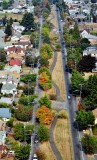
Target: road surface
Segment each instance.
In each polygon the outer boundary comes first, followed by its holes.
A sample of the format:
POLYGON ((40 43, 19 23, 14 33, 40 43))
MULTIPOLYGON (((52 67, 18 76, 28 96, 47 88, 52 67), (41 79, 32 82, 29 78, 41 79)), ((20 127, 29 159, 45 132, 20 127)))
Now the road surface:
POLYGON ((57 16, 59 28, 59 34, 60 40, 62 47, 62 57, 64 57, 63 60, 64 74, 66 87, 67 95, 68 97, 68 95, 72 98, 68 99, 67 100, 67 106, 69 115, 70 123, 71 133, 72 141, 73 155, 73 159, 76 160, 87 160, 86 157, 86 156, 82 150, 82 146, 80 142, 80 133, 78 129, 78 125, 77 128, 75 128, 74 123, 76 115, 77 109, 76 105, 76 101, 75 97, 71 94, 70 95, 69 90, 71 85, 70 80, 70 73, 66 71, 67 58, 66 49, 66 45, 63 39, 63 33, 62 35, 63 27, 62 29, 63 25, 61 23, 61 19, 59 9, 55 10, 57 11, 57 16))

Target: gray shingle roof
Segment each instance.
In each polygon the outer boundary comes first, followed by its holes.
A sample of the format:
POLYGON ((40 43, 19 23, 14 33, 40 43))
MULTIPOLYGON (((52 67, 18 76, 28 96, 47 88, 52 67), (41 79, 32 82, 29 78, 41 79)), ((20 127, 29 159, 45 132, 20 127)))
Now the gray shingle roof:
POLYGON ((2 86, 2 90, 9 90, 16 89, 16 85, 8 83, 7 83, 2 86))
POLYGON ((11 113, 9 108, 0 108, 0 117, 3 118, 9 118, 10 120, 11 116, 11 113))

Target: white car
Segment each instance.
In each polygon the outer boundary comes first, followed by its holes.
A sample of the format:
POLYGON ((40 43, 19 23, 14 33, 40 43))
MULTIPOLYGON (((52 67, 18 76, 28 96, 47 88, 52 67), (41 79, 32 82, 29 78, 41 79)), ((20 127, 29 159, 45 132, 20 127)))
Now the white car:
POLYGON ((68 95, 67 98, 70 99, 71 99, 70 95, 68 95))
POLYGON ((38 158, 36 154, 34 154, 33 159, 34 160, 38 160, 38 158))

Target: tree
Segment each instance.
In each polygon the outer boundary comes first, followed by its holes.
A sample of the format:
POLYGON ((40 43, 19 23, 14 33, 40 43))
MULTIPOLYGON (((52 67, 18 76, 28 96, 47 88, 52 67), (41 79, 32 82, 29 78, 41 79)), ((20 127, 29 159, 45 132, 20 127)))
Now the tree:
POLYGON ((11 27, 13 23, 13 21, 12 17, 11 17, 8 22, 11 27))
POLYGON ((23 25, 24 26, 26 31, 33 30, 34 29, 35 31, 35 28, 34 17, 32 13, 25 13, 22 19, 21 25, 23 25))
POLYGON ((32 57, 32 55, 28 55, 26 56, 25 57, 25 63, 26 65, 31 67, 32 64, 34 69, 35 66, 37 66, 38 58, 40 57, 34 57, 36 56, 32 57))
POLYGON ((50 59, 52 57, 53 53, 53 51, 49 44, 44 43, 44 45, 43 43, 40 49, 40 51, 42 58, 46 58, 45 57, 48 59, 50 59), (44 57, 44 55, 45 55, 45 56, 44 57))
POLYGON ((49 62, 48 59, 42 58, 40 56, 40 61, 39 62, 42 68, 43 67, 48 67, 49 66, 49 62))
POLYGON ((90 111, 87 112, 82 110, 83 111, 79 111, 76 117, 76 121, 77 121, 79 125, 79 129, 82 130, 87 128, 89 124, 93 125, 95 120, 95 118, 92 112, 90 111))
POLYGON ((19 140, 20 142, 24 141, 24 124, 22 123, 17 123, 14 127, 14 131, 15 135, 14 136, 15 140, 19 140))
POLYGON ((2 19, 4 27, 6 25, 7 21, 7 17, 5 15, 2 19))
POLYGON ((85 97, 84 95, 84 100, 86 108, 92 110, 90 109, 94 109, 97 108, 97 84, 96 86, 97 82, 97 75, 95 75, 91 76, 93 75, 89 76, 89 78, 86 83, 85 88, 85 92, 84 90, 85 94, 84 92, 85 97))
POLYGON ((38 119, 39 117, 39 121, 40 123, 50 125, 52 123, 53 119, 53 115, 50 109, 45 106, 41 106, 41 107, 37 109, 36 116, 38 119))
POLYGON ((33 102, 36 97, 37 99, 37 95, 35 93, 34 95, 24 96, 22 96, 19 100, 19 104, 21 104, 27 106, 32 106, 32 102, 33 102))
POLYGON ((0 62, 6 62, 6 55, 2 49, 0 52, 0 62))
POLYGON ((83 138, 81 140, 82 145, 85 153, 88 154, 93 154, 97 152, 97 137, 93 136, 92 136, 85 134, 83 138))
POLYGON ((13 123, 14 119, 12 116, 9 121, 6 122, 8 123, 6 123, 8 127, 13 127, 13 123))
POLYGON ((31 134, 33 133, 34 125, 26 125, 25 127, 23 123, 17 123, 14 127, 14 131, 15 135, 14 136, 15 140, 19 140, 21 142, 25 141, 29 142, 31 139, 31 134))
POLYGON ((95 61, 96 63, 95 57, 91 57, 91 55, 87 55, 89 56, 83 56, 81 60, 79 61, 78 66, 77 66, 79 71, 86 72, 92 72, 92 69, 95 68, 95 61))
POLYGON ((2 2, 3 9, 8 9, 9 3, 5 0, 2 2))
POLYGON ((30 154, 30 145, 26 144, 27 145, 21 145, 17 147, 16 146, 15 152, 16 158, 19 160, 27 160, 30 154))
POLYGON ((25 83, 28 83, 29 80, 29 83, 36 82, 36 80, 37 74, 35 73, 31 74, 26 74, 20 77, 22 78, 20 80, 25 83))
POLYGON ((15 111, 15 116, 18 120, 23 121, 27 121, 31 120, 32 114, 32 107, 30 107, 24 106, 19 104, 19 105, 16 106, 17 109, 15 111))
POLYGON ((9 35, 8 36, 12 35, 12 30, 10 25, 8 23, 5 29, 5 34, 9 35))
POLYGON ((80 34, 79 29, 77 23, 75 23, 73 33, 73 38, 77 40, 81 39, 80 38, 80 34))
POLYGON ((35 32, 32 32, 30 36, 30 40, 33 45, 34 48, 38 46, 39 42, 39 33, 35 32))
POLYGON ((51 109, 51 102, 49 98, 45 95, 45 96, 40 98, 39 103, 40 108, 41 106, 45 106, 50 109, 51 109))
POLYGON ((43 142, 44 141, 48 141, 50 137, 49 129, 45 126, 44 125, 40 125, 38 129, 38 132, 39 140, 43 142))
POLYGON ((85 82, 84 83, 84 78, 82 76, 78 71, 74 70, 72 73, 71 83, 72 85, 73 91, 76 91, 74 92, 79 93, 80 89, 80 84, 84 84, 85 82))
POLYGON ((82 38, 80 41, 80 46, 82 51, 86 49, 86 48, 90 46, 90 41, 86 38, 82 38))

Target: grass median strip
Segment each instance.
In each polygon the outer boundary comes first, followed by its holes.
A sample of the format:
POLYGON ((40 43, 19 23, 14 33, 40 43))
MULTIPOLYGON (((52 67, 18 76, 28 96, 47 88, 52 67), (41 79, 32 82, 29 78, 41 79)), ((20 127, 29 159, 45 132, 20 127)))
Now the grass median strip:
POLYGON ((54 130, 54 137, 56 145, 62 157, 62 160, 72 160, 72 151, 71 142, 70 133, 69 124, 69 120, 67 119, 58 119, 54 130))

